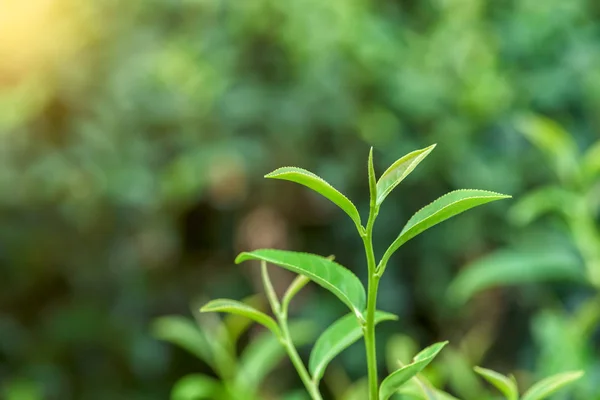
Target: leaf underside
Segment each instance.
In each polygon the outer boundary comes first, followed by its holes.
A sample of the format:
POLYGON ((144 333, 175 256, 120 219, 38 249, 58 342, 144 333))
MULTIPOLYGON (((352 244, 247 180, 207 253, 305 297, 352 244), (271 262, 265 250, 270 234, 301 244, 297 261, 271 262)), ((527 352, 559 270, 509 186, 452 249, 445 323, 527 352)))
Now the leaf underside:
POLYGON ((229 299, 217 299, 211 301, 201 308, 200 312, 222 312, 240 315, 249 318, 271 330, 275 335, 280 336, 280 330, 278 324, 272 318, 265 314, 248 305, 238 301, 229 299))

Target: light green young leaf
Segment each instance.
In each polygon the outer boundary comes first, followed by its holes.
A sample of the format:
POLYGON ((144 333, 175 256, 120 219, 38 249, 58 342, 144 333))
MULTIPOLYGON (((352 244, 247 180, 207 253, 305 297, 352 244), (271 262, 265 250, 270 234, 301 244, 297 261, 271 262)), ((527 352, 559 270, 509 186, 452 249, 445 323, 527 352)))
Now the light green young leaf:
POLYGON ((319 193, 334 203, 349 215, 357 227, 361 227, 361 218, 354 204, 345 196, 324 180, 312 172, 296 167, 282 167, 266 175, 265 178, 279 179, 291 181, 305 186, 319 193))
POLYGON ((392 164, 383 174, 379 179, 377 183, 377 205, 381 205, 390 192, 415 169, 418 164, 435 148, 436 144, 434 144, 426 148, 414 151, 404 156, 392 164))
POLYGON ((218 394, 222 389, 221 384, 213 378, 202 374, 190 374, 177 381, 171 392, 171 400, 209 400, 218 398, 218 394))
MULTIPOLYGON (((363 336, 363 328, 353 314, 347 314, 336 321, 326 329, 316 342, 311 352, 309 362, 309 370, 312 376, 313 380, 318 382, 323 376, 327 365, 340 353, 363 336)), ((383 321, 398 319, 395 315, 385 312, 377 311, 375 317, 375 323, 377 324, 383 321)))
POLYGON ((227 299, 217 299, 209 302, 200 309, 201 312, 223 312, 241 315, 247 317, 271 330, 276 336, 280 337, 280 330, 278 325, 272 318, 250 306, 239 301, 227 299))
POLYGON ((210 366, 213 366, 213 356, 210 345, 205 335, 192 320, 181 316, 164 316, 156 319, 152 324, 151 329, 152 335, 158 339, 172 343, 190 352, 205 362, 210 366))
POLYGON ((309 278, 303 275, 298 275, 290 285, 286 291, 282 299, 282 310, 286 313, 292 300, 299 291, 310 282, 309 278))
POLYGON ((371 205, 375 204, 377 197, 377 181, 374 168, 373 157, 373 147, 371 147, 369 152, 367 168, 368 168, 368 177, 369 183, 370 199, 371 205))
MULTIPOLYGON (((229 313, 224 316, 222 320, 223 321, 223 325, 229 337, 231 346, 235 346, 241 335, 243 335, 249 328, 252 325, 253 321, 243 316, 229 313)), ((263 313, 265 310, 265 303, 264 296, 256 294, 245 298, 241 301, 263 313)))
POLYGON ((546 398, 566 386, 581 378, 583 375, 583 371, 575 371, 573 372, 568 372, 554 375, 540 381, 535 384, 523 395, 522 400, 541 400, 546 398))
POLYGON ((579 258, 574 254, 563 249, 546 247, 542 249, 526 249, 519 250, 515 249, 501 250, 481 258, 462 269, 450 285, 448 290, 449 298, 456 304, 463 304, 477 293, 493 287, 522 284, 533 282, 568 280, 578 282, 586 282, 585 274, 579 258))
POLYGON ((495 387, 506 397, 506 400, 518 400, 519 395, 517 385, 515 380, 513 376, 508 377, 496 372, 492 370, 479 367, 474 367, 474 371, 495 387))
POLYGON ((488 191, 480 190, 468 190, 464 189, 451 192, 439 198, 423 208, 413 215, 404 227, 400 234, 385 253, 382 259, 382 265, 384 265, 394 252, 406 242, 427 229, 454 216, 474 207, 494 201, 512 197, 510 196, 488 191))
POLYGON ((261 260, 278 265, 293 272, 304 275, 316 283, 330 291, 349 307, 357 316, 361 316, 366 304, 366 297, 364 287, 358 278, 349 270, 337 263, 327 258, 312 254, 271 249, 262 249, 249 252, 241 253, 236 259, 236 263, 240 263, 248 260, 261 260))
POLYGON ((399 390, 403 384, 404 384, 424 369, 443 348, 448 342, 446 341, 434 344, 424 349, 414 357, 413 362, 397 370, 384 379, 379 390, 379 400, 387 400, 399 390))

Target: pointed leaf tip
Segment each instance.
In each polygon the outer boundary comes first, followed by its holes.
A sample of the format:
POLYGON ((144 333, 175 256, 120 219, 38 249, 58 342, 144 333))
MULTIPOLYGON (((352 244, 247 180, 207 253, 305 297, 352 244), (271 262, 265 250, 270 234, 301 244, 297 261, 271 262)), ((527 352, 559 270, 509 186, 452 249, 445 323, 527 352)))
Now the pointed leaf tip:
POLYGON ((511 196, 484 190, 461 189, 450 192, 434 201, 421 209, 412 216, 402 230, 400 234, 384 254, 383 258, 386 262, 397 249, 409 240, 426 230, 450 218, 470 209, 493 201, 510 198, 511 196))
POLYGON ((413 362, 395 371, 385 378, 381 384, 379 392, 379 400, 387 400, 398 391, 401 387, 403 385, 420 372, 429 364, 446 345, 449 342, 443 341, 429 346, 421 351, 414 357, 413 362))
POLYGON ((280 336, 280 330, 278 324, 271 317, 249 305, 235 300, 227 299, 217 299, 211 301, 202 307, 200 308, 200 312, 222 312, 244 316, 264 326, 273 332, 275 335, 280 336))
POLYGON ((394 188, 411 173, 422 160, 435 148, 436 144, 434 144, 423 149, 414 151, 402 157, 392 164, 382 175, 377 183, 377 205, 381 205, 385 199, 394 188))
POLYGON ((310 171, 296 167, 281 167, 264 176, 264 178, 285 180, 297 183, 307 187, 320 194, 331 201, 349 215, 357 227, 361 225, 360 215, 354 204, 344 195, 323 179, 310 171))

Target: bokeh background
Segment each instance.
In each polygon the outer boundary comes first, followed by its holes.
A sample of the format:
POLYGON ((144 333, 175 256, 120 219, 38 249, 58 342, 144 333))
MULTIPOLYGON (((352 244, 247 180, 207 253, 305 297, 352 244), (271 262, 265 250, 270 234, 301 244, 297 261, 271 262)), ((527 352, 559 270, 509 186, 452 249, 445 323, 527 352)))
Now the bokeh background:
MULTIPOLYGON (((404 153, 436 143, 438 147, 388 199, 376 226, 376 250, 380 255, 413 212, 451 189, 467 187, 512 194, 516 199, 483 207, 449 221, 409 242, 393 259, 381 288, 380 308, 399 314, 400 321, 380 327, 380 352, 394 332, 404 332, 421 345, 448 338, 458 345, 469 336, 481 364, 504 372, 523 371, 524 383, 560 370, 585 367, 593 377, 586 393, 599 393, 598 330, 594 322, 582 344, 569 340, 567 318, 595 293, 590 284, 563 279, 532 279, 529 283, 487 290, 458 307, 448 298, 452 279, 469 264, 500 250, 535 241, 539 247, 534 256, 564 247, 581 270, 587 262, 566 222, 553 213, 524 226, 509 218, 514 203, 533 189, 548 186, 598 188, 597 174, 582 184, 569 184, 569 159, 555 168, 552 148, 584 151, 600 138, 600 3, 594 0, 147 0, 142 1, 8 0, 0 1, 0 391, 9 400, 68 399, 166 399, 178 377, 207 368, 199 359, 153 336, 152 320, 168 313, 191 317, 197 303, 220 295, 238 298, 260 291, 254 268, 232 264, 237 252, 265 246, 330 254, 364 278, 364 256, 352 222, 329 202, 292 183, 263 180, 263 175, 282 165, 297 165, 319 174, 349 196, 363 213, 369 208, 365 161, 372 145, 378 174, 404 153), (545 132, 558 139, 538 151, 545 132)), ((333 297, 313 287, 305 294, 301 313, 322 328, 345 312, 333 297)), ((363 348, 354 346, 338 360, 353 380, 365 375, 363 348)), ((286 378, 290 388, 300 386, 291 367, 284 362, 276 373, 286 378)), ((586 220, 588 230, 598 226, 597 213, 586 220)), ((590 165, 600 158, 598 150, 585 158, 590 165)), ((275 276, 282 286, 290 277, 284 274, 275 276)))

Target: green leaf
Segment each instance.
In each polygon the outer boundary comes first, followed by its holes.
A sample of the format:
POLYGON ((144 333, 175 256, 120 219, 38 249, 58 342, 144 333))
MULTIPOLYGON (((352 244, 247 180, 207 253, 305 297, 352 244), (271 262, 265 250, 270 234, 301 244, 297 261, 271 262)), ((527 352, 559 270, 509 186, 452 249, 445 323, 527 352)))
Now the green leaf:
MULTIPOLYGON (((314 380, 318 382, 323 376, 327 365, 338 355, 345 349, 358 340, 363 336, 363 330, 361 325, 353 314, 347 314, 336 321, 325 330, 318 339, 311 352, 309 362, 309 370, 314 380)), ((375 325, 383 321, 398 319, 395 315, 385 312, 377 311, 375 317, 375 325)))
POLYGON ((561 281, 566 280, 578 282, 585 282, 586 278, 580 260, 575 254, 560 248, 543 247, 530 249, 510 249, 498 251, 477 260, 466 267, 458 274, 449 287, 448 292, 450 299, 456 304, 463 304, 477 293, 493 287, 547 281, 561 281))
POLYGON ((171 400, 202 400, 207 399, 209 400, 218 398, 218 394, 222 388, 219 382, 213 378, 202 374, 190 374, 177 381, 171 392, 171 400))
POLYGON ((583 375, 583 371, 575 371, 573 372, 568 372, 554 375, 544 379, 535 384, 523 395, 522 400, 542 400, 553 394, 564 387, 581 378, 583 375))
POLYGON ((413 215, 404 227, 400 234, 385 253, 382 259, 382 265, 384 265, 394 252, 402 245, 417 235, 433 226, 469 209, 481 205, 494 201, 512 197, 510 196, 488 191, 480 190, 468 190, 464 189, 451 192, 439 198, 430 204, 426 206, 413 215))
POLYGON ((370 195, 370 199, 371 205, 375 204, 377 197, 377 182, 374 168, 373 157, 373 147, 371 147, 368 158, 368 175, 370 195))
POLYGON ((595 179, 600 173, 600 140, 589 147, 584 154, 582 162, 582 168, 585 175, 590 179, 595 179))
POLYGON ((443 348, 449 342, 445 341, 434 344, 424 349, 414 357, 413 362, 397 370, 384 379, 379 390, 379 400, 387 400, 399 390, 403 384, 404 384, 424 369, 443 348))
POLYGON ((531 191, 522 197, 509 211, 509 217, 513 223, 522 226, 529 224, 546 213, 557 212, 563 215, 569 216, 570 209, 569 205, 577 204, 577 194, 571 192, 560 186, 548 186, 531 191))
POLYGON ((558 176, 563 179, 569 179, 574 177, 577 172, 578 149, 573 137, 563 129, 560 125, 553 121, 544 117, 533 115, 524 115, 517 119, 516 124, 517 128, 527 139, 550 159, 558 176))
POLYGON ((250 306, 239 301, 227 299, 217 299, 212 301, 211 301, 205 305, 199 310, 202 312, 223 312, 230 313, 247 317, 271 330, 276 336, 280 337, 280 330, 278 325, 272 318, 250 306))
POLYGON ((265 178, 271 178, 291 181, 305 186, 319 193, 331 201, 347 213, 354 222, 358 228, 361 226, 361 218, 354 204, 345 196, 324 180, 312 172, 296 167, 282 167, 266 175, 265 178))
POLYGON ((205 335, 192 320, 181 316, 164 316, 154 320, 151 327, 152 335, 158 339, 172 343, 190 352, 205 362, 210 366, 213 366, 213 356, 210 345, 205 335))
POLYGON ((415 169, 418 164, 435 148, 436 144, 434 144, 426 148, 414 151, 404 156, 392 164, 383 174, 377 182, 377 199, 376 204, 381 205, 390 192, 415 169))
POLYGON ((349 307, 357 316, 361 316, 366 304, 366 297, 364 287, 358 278, 349 270, 337 263, 327 258, 312 254, 272 249, 261 249, 250 252, 241 253, 235 260, 238 264, 244 261, 251 260, 260 260, 275 264, 296 273, 301 274, 306 276, 316 283, 330 291, 349 307))
POLYGON ((262 381, 268 373, 274 369, 285 356, 285 350, 279 341, 275 336, 268 334, 262 334, 251 342, 244 350, 240 358, 240 363, 236 378, 236 384, 241 392, 255 394, 262 381))
POLYGON ((506 400, 518 400, 519 395, 517 386, 514 377, 508 377, 496 372, 492 370, 479 367, 474 367, 474 371, 499 390, 506 398, 506 400))
MULTIPOLYGON (((232 314, 226 314, 222 320, 225 329, 230 339, 230 346, 235 346, 241 335, 243 335, 249 328, 252 325, 253 321, 243 316, 232 314)), ((244 298, 242 302, 258 310, 264 312, 265 308, 265 303, 264 296, 257 294, 244 298)))

